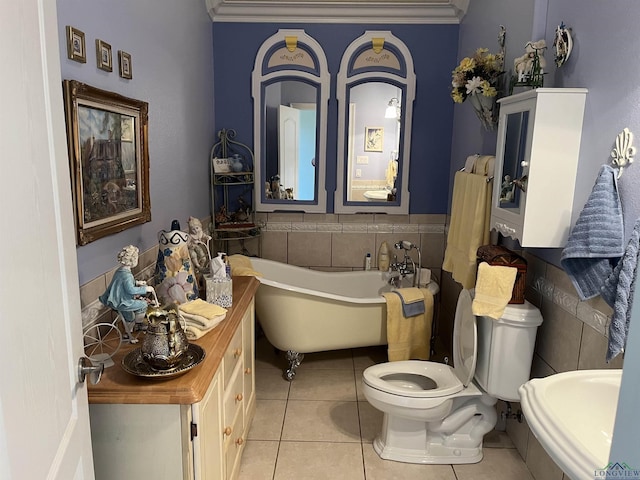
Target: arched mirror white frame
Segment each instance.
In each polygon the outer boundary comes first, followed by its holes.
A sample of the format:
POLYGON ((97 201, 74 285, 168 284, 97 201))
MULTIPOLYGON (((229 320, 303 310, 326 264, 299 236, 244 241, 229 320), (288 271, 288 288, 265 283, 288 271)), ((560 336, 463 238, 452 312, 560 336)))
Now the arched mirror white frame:
POLYGON ((409 210, 409 195, 408 182, 410 158, 412 115, 416 78, 411 54, 407 46, 389 31, 366 31, 363 35, 352 42, 343 54, 337 80, 338 120, 337 185, 335 195, 335 213, 378 212, 382 213, 407 214, 409 210), (396 115, 392 121, 386 113, 394 111, 396 115), (367 178, 367 172, 372 172, 373 177, 367 178), (363 94, 368 98, 362 101, 363 94))
POLYGON ((252 94, 254 101, 254 131, 255 177, 254 202, 255 210, 260 212, 291 211, 325 213, 327 200, 325 185, 327 128, 327 113, 330 84, 330 77, 326 57, 320 44, 302 30, 282 29, 264 41, 256 56, 252 78, 252 94), (316 128, 303 127, 301 134, 293 119, 287 116, 292 111, 307 119, 311 113, 311 124, 316 128), (296 186, 310 182, 301 193, 296 186), (299 146, 304 144, 308 147, 305 154, 299 146), (294 92, 287 95, 285 89, 294 92))

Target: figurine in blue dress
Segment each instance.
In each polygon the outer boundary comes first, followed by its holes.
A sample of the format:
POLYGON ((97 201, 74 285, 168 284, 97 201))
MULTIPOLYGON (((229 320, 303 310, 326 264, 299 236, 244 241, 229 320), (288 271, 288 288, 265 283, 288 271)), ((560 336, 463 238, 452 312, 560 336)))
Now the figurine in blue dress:
POLYGON ((131 268, 137 266, 139 253, 138 248, 132 245, 128 245, 121 250, 117 257, 118 261, 122 266, 116 270, 108 288, 99 298, 100 302, 118 312, 122 318, 125 330, 125 337, 132 343, 137 343, 137 339, 132 336, 133 329, 136 321, 142 323, 148 304, 145 294, 154 292, 153 287, 147 286, 145 282, 135 280, 131 268))

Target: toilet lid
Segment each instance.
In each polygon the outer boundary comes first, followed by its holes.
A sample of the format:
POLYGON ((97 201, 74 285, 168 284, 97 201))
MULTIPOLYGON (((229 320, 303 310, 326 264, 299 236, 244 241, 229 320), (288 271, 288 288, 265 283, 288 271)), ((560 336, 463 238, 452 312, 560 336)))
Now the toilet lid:
POLYGON ((477 351, 477 330, 476 319, 472 312, 472 296, 469 290, 463 289, 459 296, 457 304, 454 323, 453 341, 453 351, 454 369, 455 373, 465 387, 467 387, 474 377, 476 367, 477 351))

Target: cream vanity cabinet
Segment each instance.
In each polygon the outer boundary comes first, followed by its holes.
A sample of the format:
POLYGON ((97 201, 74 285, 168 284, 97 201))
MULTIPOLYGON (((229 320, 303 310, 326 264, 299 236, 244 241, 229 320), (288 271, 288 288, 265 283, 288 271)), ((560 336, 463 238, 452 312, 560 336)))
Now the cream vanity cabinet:
POLYGON ((491 217, 491 227, 506 236, 518 240, 523 247, 564 247, 568 238, 572 214, 574 191, 579 157, 583 118, 587 90, 575 88, 538 88, 501 99, 496 155, 496 162, 491 217))
POLYGON ((254 277, 234 277, 233 306, 227 313, 227 318, 214 329, 195 342, 205 349, 206 356, 202 363, 181 376, 164 380, 138 378, 127 373, 120 366, 121 359, 133 347, 129 346, 114 357, 116 365, 105 370, 101 382, 89 388, 90 416, 96 480, 127 480, 142 479, 165 480, 224 480, 237 478, 242 454, 250 425, 255 411, 255 342, 254 338, 255 312, 254 296, 259 283, 254 277))

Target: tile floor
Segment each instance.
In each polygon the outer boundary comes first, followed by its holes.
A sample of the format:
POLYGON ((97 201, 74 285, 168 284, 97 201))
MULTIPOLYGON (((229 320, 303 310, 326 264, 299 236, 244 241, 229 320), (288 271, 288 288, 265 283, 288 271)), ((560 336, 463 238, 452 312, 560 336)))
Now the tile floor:
POLYGON ((373 449, 372 442, 381 425, 382 414, 369 405, 362 393, 360 386, 362 371, 371 364, 387 360, 384 347, 344 350, 306 355, 292 383, 282 379, 282 368, 285 364, 284 355, 276 351, 262 336, 256 343, 256 411, 241 464, 240 480, 327 480, 388 480, 399 479, 466 480, 534 480, 506 433, 495 431, 485 437, 483 460, 479 464, 465 465, 417 465, 381 460, 373 449))

